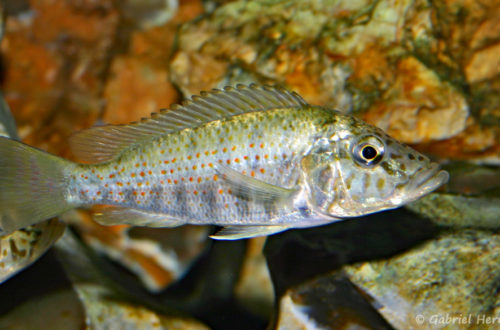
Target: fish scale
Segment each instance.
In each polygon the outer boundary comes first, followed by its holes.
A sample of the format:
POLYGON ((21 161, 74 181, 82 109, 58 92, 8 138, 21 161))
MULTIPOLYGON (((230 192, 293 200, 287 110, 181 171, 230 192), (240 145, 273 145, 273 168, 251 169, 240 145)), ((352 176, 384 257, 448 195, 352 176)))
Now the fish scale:
POLYGON ((449 175, 420 153, 396 141, 379 129, 351 116, 329 109, 308 104, 297 94, 280 87, 237 85, 207 92, 133 124, 94 127, 74 135, 70 141, 73 153, 88 164, 74 163, 11 140, 0 137, 0 233, 7 233, 47 219, 77 207, 97 205, 108 206, 95 214, 95 220, 103 224, 125 224, 156 227, 172 227, 184 224, 213 224, 226 226, 213 237, 219 239, 237 239, 274 234, 288 229, 316 226, 400 206, 423 196, 447 181, 449 175))
POLYGON ((115 162, 101 165, 90 165, 74 168, 69 189, 78 196, 73 197, 76 203, 89 204, 100 203, 149 210, 201 224, 207 223, 207 217, 217 219, 216 224, 223 225, 248 222, 255 224, 269 224, 270 219, 276 218, 291 210, 285 208, 271 212, 264 205, 253 203, 232 194, 230 189, 219 176, 216 170, 217 164, 224 164, 246 175, 276 185, 292 187, 296 184, 299 174, 298 158, 309 146, 314 133, 319 130, 315 127, 322 121, 316 112, 325 112, 320 108, 307 109, 277 109, 261 113, 250 113, 237 116, 223 122, 211 123, 195 129, 186 129, 177 133, 162 137, 150 143, 131 155, 126 155, 115 162), (284 135, 277 127, 290 132, 284 135))

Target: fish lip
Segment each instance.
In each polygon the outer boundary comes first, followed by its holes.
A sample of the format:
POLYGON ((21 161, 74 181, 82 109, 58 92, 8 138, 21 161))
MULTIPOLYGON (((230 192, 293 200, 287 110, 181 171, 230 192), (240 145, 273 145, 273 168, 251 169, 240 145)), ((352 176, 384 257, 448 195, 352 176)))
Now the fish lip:
POLYGON ((408 188, 408 190, 414 191, 413 201, 433 191, 439 187, 447 182, 449 178, 449 174, 445 170, 441 170, 439 165, 437 163, 433 163, 428 167, 420 170, 415 176, 412 183, 408 188))

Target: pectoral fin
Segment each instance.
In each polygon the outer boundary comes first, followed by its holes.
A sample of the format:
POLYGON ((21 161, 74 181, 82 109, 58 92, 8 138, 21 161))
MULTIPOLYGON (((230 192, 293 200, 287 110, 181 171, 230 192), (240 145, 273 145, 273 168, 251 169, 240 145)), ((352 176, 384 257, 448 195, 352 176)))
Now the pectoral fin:
POLYGON ((183 220, 172 218, 164 214, 154 213, 136 209, 116 207, 107 207, 99 209, 99 212, 94 213, 94 220, 103 225, 110 225, 127 224, 135 226, 158 227, 176 227, 186 223, 183 220))
POLYGON ((249 200, 266 201, 287 200, 292 198, 293 194, 297 192, 297 189, 289 189, 269 184, 260 180, 244 175, 222 164, 216 164, 216 170, 222 179, 231 187, 233 194, 249 200))
POLYGON ((286 226, 229 226, 223 228, 215 234, 210 236, 210 238, 218 240, 233 240, 263 236, 275 234, 286 230, 290 228, 286 226))

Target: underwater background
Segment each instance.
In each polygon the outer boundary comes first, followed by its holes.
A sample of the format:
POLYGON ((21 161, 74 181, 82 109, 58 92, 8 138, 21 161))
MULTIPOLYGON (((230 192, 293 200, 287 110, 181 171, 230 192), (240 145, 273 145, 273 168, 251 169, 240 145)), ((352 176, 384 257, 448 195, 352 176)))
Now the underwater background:
POLYGON ((500 328, 500 2, 492 0, 380 0, 250 1, 146 0, 0 0, 3 16, 0 83, 5 103, 0 101, 2 133, 67 159, 74 159, 67 142, 72 133, 96 125, 129 123, 205 90, 243 83, 279 84, 299 93, 307 102, 341 110, 377 126, 439 162, 451 174, 447 186, 403 208, 310 229, 292 230, 268 237, 234 241, 215 241, 208 238, 216 227, 188 226, 166 229, 97 225, 88 210, 73 211, 58 218, 69 225, 61 239, 43 257, 35 261, 53 243, 43 241, 45 226, 0 239, 1 262, 12 264, 10 272, 0 273, 0 329, 353 329, 500 328), (32 250, 21 250, 11 242, 25 239, 45 243, 32 250))

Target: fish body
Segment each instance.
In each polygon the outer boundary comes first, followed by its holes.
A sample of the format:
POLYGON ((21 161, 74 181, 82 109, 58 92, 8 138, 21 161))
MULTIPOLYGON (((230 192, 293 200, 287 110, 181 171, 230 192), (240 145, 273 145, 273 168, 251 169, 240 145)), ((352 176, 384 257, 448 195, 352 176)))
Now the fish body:
POLYGON ((284 89, 251 85, 208 92, 170 110, 162 112, 140 122, 128 125, 96 127, 78 134, 72 140, 73 151, 81 158, 94 164, 73 163, 9 140, 0 140, 0 149, 9 161, 0 161, 0 182, 5 187, 0 194, 0 206, 6 206, 0 225, 6 231, 27 224, 18 219, 31 217, 28 224, 60 213, 72 208, 97 204, 114 206, 103 210, 96 219, 103 224, 123 223, 159 227, 170 227, 186 224, 213 224, 227 227, 215 238, 232 239, 271 234, 291 228, 308 227, 396 207, 416 199, 443 184, 449 176, 426 157, 393 139, 380 130, 353 117, 333 110, 307 104, 300 96, 284 89), (22 208, 22 202, 8 206, 13 194, 27 191, 27 198, 38 199, 38 204, 22 208), (21 188, 14 187, 13 177, 18 177, 21 188))

